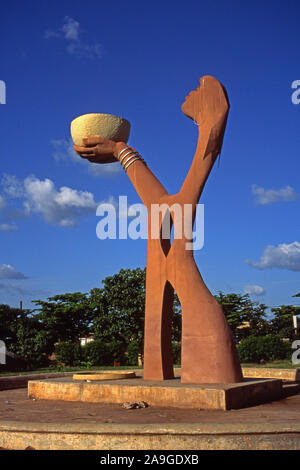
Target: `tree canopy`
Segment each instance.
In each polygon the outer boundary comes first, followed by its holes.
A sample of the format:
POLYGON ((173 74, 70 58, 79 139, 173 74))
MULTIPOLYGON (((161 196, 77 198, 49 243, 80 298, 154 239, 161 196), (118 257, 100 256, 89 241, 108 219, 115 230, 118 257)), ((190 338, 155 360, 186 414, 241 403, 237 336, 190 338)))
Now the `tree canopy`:
MULTIPOLYGON (((90 300, 97 312, 94 319, 92 330, 95 338, 108 341, 113 337, 128 344, 132 341, 137 342, 139 354, 143 352, 144 332, 145 302, 145 287, 146 269, 137 268, 135 269, 121 269, 119 273, 112 276, 106 277, 103 281, 103 288, 99 289, 93 289, 90 294, 90 300)), ((181 320, 181 312, 180 305, 177 295, 174 296, 173 317, 173 340, 180 340, 181 320)))
MULTIPOLYGON (((91 289, 89 293, 74 292, 56 295, 45 300, 34 300, 35 308, 33 310, 13 308, 4 304, 0 305, 0 339, 4 340, 9 350, 14 353, 29 367, 36 364, 44 364, 57 343, 66 343, 79 345, 81 338, 92 336, 98 344, 109 345, 113 349, 115 343, 117 350, 121 344, 124 351, 137 351, 143 354, 145 305, 145 289, 146 269, 138 268, 134 269, 122 269, 117 273, 104 279, 101 286, 91 289)), ((239 341, 250 335, 255 336, 274 335, 292 340, 296 338, 292 317, 300 313, 300 307, 285 304, 271 309, 271 317, 267 315, 267 308, 265 304, 252 301, 249 294, 225 293, 220 291, 215 297, 222 307, 225 315, 235 337, 239 341)), ((175 292, 173 307, 173 320, 172 339, 180 350, 182 317, 179 299, 175 292)), ((300 293, 294 296, 300 297, 300 293)))
POLYGON ((221 291, 215 297, 222 307, 224 313, 236 339, 240 339, 246 336, 251 332, 257 335, 263 335, 268 333, 268 322, 266 318, 266 314, 267 306, 264 304, 260 304, 251 300, 249 294, 242 295, 234 293, 223 294, 221 291))
POLYGON ((296 339, 297 336, 294 329, 293 322, 293 316, 300 314, 300 307, 289 305, 282 305, 276 308, 272 308, 273 317, 270 322, 271 326, 271 330, 273 334, 277 334, 283 338, 296 339))

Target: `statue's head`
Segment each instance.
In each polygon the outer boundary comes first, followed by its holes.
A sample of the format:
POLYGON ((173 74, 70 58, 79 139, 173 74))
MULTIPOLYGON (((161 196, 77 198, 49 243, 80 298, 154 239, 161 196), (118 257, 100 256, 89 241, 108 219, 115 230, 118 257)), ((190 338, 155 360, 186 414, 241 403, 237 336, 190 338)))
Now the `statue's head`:
POLYGON ((207 112, 219 111, 227 114, 229 107, 229 102, 225 88, 214 77, 206 75, 200 78, 200 86, 193 90, 187 95, 185 100, 181 107, 184 114, 199 124, 205 119, 207 112))
POLYGON ((200 87, 199 87, 194 90, 191 91, 185 98, 185 100, 181 107, 182 110, 185 115, 195 121, 197 121, 197 119, 199 112, 200 93, 199 92, 200 87))

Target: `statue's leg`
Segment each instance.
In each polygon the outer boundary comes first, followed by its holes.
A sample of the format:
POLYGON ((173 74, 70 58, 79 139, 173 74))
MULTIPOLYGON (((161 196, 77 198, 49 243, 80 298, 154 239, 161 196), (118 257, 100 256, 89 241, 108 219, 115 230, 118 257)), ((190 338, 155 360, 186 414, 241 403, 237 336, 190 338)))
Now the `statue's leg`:
POLYGON ((181 372, 181 382, 186 383, 235 383, 243 380, 242 373, 232 333, 220 305, 214 298, 205 285, 193 259, 181 266, 180 275, 177 274, 174 286, 180 300, 182 309, 182 349, 181 372))
POLYGON ((170 284, 162 274, 161 263, 155 267, 152 263, 147 264, 146 279, 146 297, 145 320, 144 367, 144 380, 162 380, 174 378, 173 367, 173 362, 171 341, 173 303, 174 290, 170 284))

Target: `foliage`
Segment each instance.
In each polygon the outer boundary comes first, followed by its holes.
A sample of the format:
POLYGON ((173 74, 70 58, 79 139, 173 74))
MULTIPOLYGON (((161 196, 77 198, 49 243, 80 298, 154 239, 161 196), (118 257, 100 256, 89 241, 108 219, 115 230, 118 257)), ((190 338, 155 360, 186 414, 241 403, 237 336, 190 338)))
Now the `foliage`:
POLYGON ((175 342, 179 342, 181 341, 182 321, 182 314, 180 302, 176 292, 174 292, 173 311, 172 332, 172 341, 175 342))
POLYGON ((267 361, 273 361, 277 359, 284 359, 288 357, 291 353, 291 345, 288 343, 284 343, 281 338, 277 335, 269 335, 263 336, 257 336, 251 335, 248 337, 243 339, 237 346, 239 357, 241 362, 258 362, 262 360, 267 361))
POLYGON ((43 327, 40 321, 34 316, 30 310, 23 310, 16 308, 12 308, 6 305, 0 305, 0 339, 4 339, 9 355, 9 365, 11 369, 23 369, 21 368, 31 369, 35 367, 41 367, 48 364, 49 346, 49 333, 43 327), (13 355, 14 359, 10 359, 13 355))
MULTIPOLYGON (((119 273, 103 279, 103 289, 93 289, 90 294, 90 300, 94 313, 94 320, 92 330, 95 338, 100 339, 105 342, 109 342, 113 338, 128 345, 133 341, 137 344, 139 354, 143 354, 144 332, 145 302, 145 285, 146 269, 137 268, 135 269, 121 269, 119 273)), ((180 339, 181 331, 181 313, 180 304, 178 298, 175 293, 174 299, 173 316, 173 335, 174 339, 180 339)))
POLYGON ((289 305, 282 305, 276 308, 272 308, 271 310, 273 314, 273 318, 271 319, 270 324, 272 334, 276 334, 283 338, 288 338, 291 340, 297 339, 298 336, 295 333, 293 323, 293 316, 299 314, 300 314, 300 307, 289 305))
POLYGON ((126 361, 124 351, 125 348, 123 343, 119 341, 112 341, 109 343, 105 343, 98 339, 88 343, 82 347, 82 357, 84 361, 92 366, 113 366, 114 362, 119 362, 122 366, 126 361))
POLYGON ((137 341, 134 341, 134 340, 130 342, 127 347, 127 364, 131 366, 137 366, 138 364, 138 357, 139 349, 137 341))
POLYGON ((55 345, 55 354, 57 361, 67 366, 70 366, 79 365, 81 361, 82 355, 82 353, 80 344, 76 343, 64 342, 60 342, 55 345))
POLYGON ((82 346, 82 357, 83 361, 87 362, 93 365, 109 365, 110 357, 109 352, 105 346, 105 344, 100 340, 96 340, 88 343, 82 346))
POLYGON ((95 339, 100 339, 105 342, 109 341, 113 338, 127 344, 134 339, 137 343, 140 352, 143 348, 144 317, 145 303, 145 270, 138 268, 133 270, 127 269, 121 269, 119 273, 113 276, 107 277, 103 280, 103 288, 91 291, 91 297, 94 302, 98 300, 98 314, 95 318, 93 326, 93 331, 95 339))
POLYGON ((173 364, 176 365, 180 365, 181 363, 181 345, 179 342, 175 341, 173 341, 172 344, 173 360, 173 364))
POLYGON ((266 335, 269 331, 269 324, 265 317, 267 306, 253 301, 250 299, 249 294, 242 295, 234 293, 224 294, 220 291, 215 297, 222 307, 228 323, 232 330, 234 336, 238 341, 252 333, 259 335, 266 335), (246 324, 250 324, 248 328, 242 328, 240 327, 246 324))
POLYGON ((107 344, 110 355, 112 361, 113 359, 113 362, 120 363, 120 365, 121 365, 125 364, 126 360, 125 355, 126 346, 124 342, 120 341, 112 340, 108 345, 107 344))
MULTIPOLYGON (((64 364, 89 367, 98 365, 111 367, 116 362, 136 366, 138 362, 138 355, 143 355, 145 303, 145 286, 146 270, 139 268, 134 269, 121 269, 119 273, 105 278, 102 282, 102 287, 94 288, 88 293, 75 292, 57 295, 46 300, 35 300, 36 310, 23 310, 0 304, 0 339, 4 340, 9 354, 6 367, 1 365, 1 369, 30 369, 47 365, 49 357, 55 349, 57 358, 64 364), (80 348, 80 338, 93 336, 95 340, 80 348), (16 357, 12 363, 12 356, 16 357)), ((300 313, 300 307, 285 305, 271 309, 274 318, 266 320, 266 305, 253 302, 248 294, 242 295, 234 293, 224 294, 220 291, 216 297, 220 304, 237 341, 242 341, 239 347, 243 356, 260 357, 267 355, 266 359, 282 354, 282 343, 277 341, 272 354, 264 352, 270 339, 259 340, 258 337, 267 338, 271 333, 274 337, 297 339, 293 327, 292 316, 300 313), (249 343, 255 352, 248 353, 249 347, 244 341, 250 334, 249 343)), ((180 364, 181 318, 181 309, 179 300, 175 291, 173 306, 172 344, 174 363, 180 364)), ((300 297, 300 293, 293 296, 300 297)))
POLYGON ((79 342, 80 337, 86 337, 89 333, 90 325, 93 319, 94 313, 90 305, 88 297, 85 293, 75 292, 77 293, 69 293, 58 295, 51 297, 46 301, 36 300, 33 302, 39 307, 36 316, 42 323, 44 327, 48 332, 53 346, 57 342, 79 342))
POLYGON ((20 309, 14 308, 4 304, 0 304, 0 339, 6 342, 7 347, 12 343, 16 341, 15 331, 18 318, 21 312, 20 309))

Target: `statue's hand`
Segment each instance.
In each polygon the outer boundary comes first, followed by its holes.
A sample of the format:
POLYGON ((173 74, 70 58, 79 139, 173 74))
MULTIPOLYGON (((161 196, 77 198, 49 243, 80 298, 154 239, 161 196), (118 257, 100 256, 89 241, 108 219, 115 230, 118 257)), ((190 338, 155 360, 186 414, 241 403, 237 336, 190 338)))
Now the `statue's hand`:
POLYGON ((121 142, 115 142, 111 140, 101 137, 91 137, 83 139, 83 146, 74 145, 74 149, 77 154, 81 157, 90 161, 90 162, 102 164, 105 163, 109 163, 118 161, 117 157, 119 153, 126 145, 125 143, 121 142))

